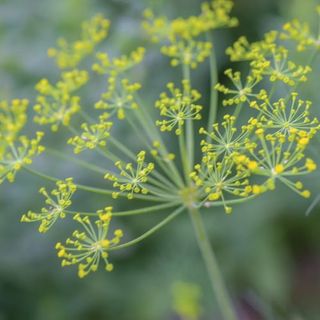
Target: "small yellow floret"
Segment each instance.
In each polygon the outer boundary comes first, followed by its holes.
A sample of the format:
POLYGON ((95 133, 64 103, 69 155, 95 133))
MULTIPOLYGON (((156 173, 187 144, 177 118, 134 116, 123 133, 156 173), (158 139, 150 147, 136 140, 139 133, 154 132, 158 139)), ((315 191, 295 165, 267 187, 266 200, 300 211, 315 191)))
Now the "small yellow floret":
POLYGON ((274 168, 274 172, 277 174, 281 174, 284 170, 284 166, 281 164, 277 164, 274 168))

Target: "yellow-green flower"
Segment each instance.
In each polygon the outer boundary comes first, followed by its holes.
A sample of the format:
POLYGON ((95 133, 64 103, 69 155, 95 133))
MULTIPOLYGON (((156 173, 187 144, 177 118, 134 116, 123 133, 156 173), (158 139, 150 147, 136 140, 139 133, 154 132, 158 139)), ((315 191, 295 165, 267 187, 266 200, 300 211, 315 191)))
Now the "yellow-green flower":
POLYGON ((216 123, 212 126, 213 130, 209 132, 202 128, 199 131, 200 134, 204 134, 209 138, 206 140, 202 140, 200 144, 201 144, 201 149, 204 154, 214 154, 218 156, 226 154, 227 155, 231 155, 234 151, 240 152, 245 149, 245 146, 248 140, 248 137, 250 133, 250 126, 243 126, 239 130, 235 125, 236 117, 227 114, 223 118, 222 124, 216 123))
POLYGON ((162 46, 161 53, 171 58, 171 65, 174 66, 185 65, 189 66, 194 69, 207 58, 210 54, 212 49, 212 45, 210 42, 189 40, 181 40, 166 46, 162 46))
POLYGON ((13 143, 20 132, 24 127, 26 123, 27 119, 27 108, 30 102, 26 99, 15 99, 10 102, 2 101, 0 103, 0 149, 2 148, 1 145, 8 143, 13 143))
POLYGON ((267 183, 271 189, 275 189, 275 181, 278 180, 285 184, 291 189, 306 198, 310 196, 310 192, 307 190, 303 190, 303 185, 300 181, 294 182, 289 179, 313 172, 316 168, 315 163, 310 159, 305 157, 304 151, 311 139, 306 131, 299 131, 292 133, 288 136, 281 133, 271 134, 266 134, 263 128, 256 129, 256 135, 260 143, 254 142, 247 145, 248 157, 242 156, 241 155, 236 158, 236 163, 245 165, 253 174, 267 177, 267 183))
POLYGON ((190 174, 190 176, 199 189, 199 196, 203 204, 219 200, 223 203, 225 211, 228 214, 232 212, 232 208, 227 204, 227 200, 231 199, 248 197, 252 191, 248 178, 250 174, 244 170, 239 170, 235 164, 232 156, 225 155, 222 159, 213 154, 204 157, 201 164, 197 164, 195 167, 195 171, 190 174))
POLYGON ((0 154, 0 184, 6 179, 10 182, 14 181, 16 173, 24 166, 31 165, 33 157, 37 156, 44 151, 44 147, 39 144, 43 136, 43 132, 37 132, 35 138, 31 139, 25 136, 20 136, 16 138, 14 142, 10 142, 2 146, 0 154))
POLYGON ((74 151, 76 154, 81 152, 87 149, 93 149, 97 147, 102 147, 106 146, 110 133, 113 123, 106 120, 110 117, 108 114, 104 114, 99 117, 99 123, 93 124, 83 123, 81 126, 82 131, 80 135, 73 137, 68 140, 68 143, 74 146, 74 151))
POLYGON ((88 73, 85 71, 73 70, 71 71, 62 73, 61 80, 54 85, 51 84, 47 79, 43 79, 36 85, 36 89, 40 94, 37 98, 37 103, 34 107, 34 111, 38 114, 34 117, 34 121, 42 125, 50 124, 52 131, 57 131, 60 125, 68 126, 72 116, 80 110, 80 96, 73 96, 73 92, 88 82, 88 73))
POLYGON ((229 97, 223 100, 223 105, 225 106, 244 103, 245 102, 249 102, 254 99, 259 99, 267 93, 262 89, 258 91, 254 91, 254 89, 262 80, 261 74, 252 70, 252 74, 249 74, 246 78, 245 84, 242 82, 241 75, 240 71, 233 72, 232 69, 228 69, 223 73, 230 79, 232 83, 234 88, 229 88, 219 83, 215 85, 215 89, 220 92, 229 97))
POLYGON ((39 213, 31 211, 29 211, 21 217, 21 222, 40 222, 39 232, 43 233, 48 231, 59 218, 65 218, 66 215, 65 210, 72 205, 71 199, 76 190, 76 186, 73 182, 73 178, 68 178, 62 181, 57 181, 56 185, 56 189, 53 189, 49 194, 45 188, 41 188, 39 191, 45 198, 46 207, 42 208, 39 213))
POLYGON ((104 74, 111 75, 113 78, 119 74, 123 73, 132 68, 138 64, 143 60, 145 52, 145 48, 139 47, 128 55, 123 55, 119 57, 111 59, 107 53, 103 52, 97 52, 96 56, 98 63, 93 64, 92 69, 96 72, 100 74, 104 74))
POLYGON ((282 98, 272 104, 267 98, 264 103, 259 103, 256 101, 251 102, 250 106, 259 112, 259 117, 260 127, 267 129, 271 129, 284 134, 289 135, 298 131, 304 131, 308 132, 310 136, 313 136, 320 128, 318 119, 316 117, 310 118, 310 113, 311 101, 305 101, 298 98, 298 93, 292 92, 290 99, 288 101, 282 98))
MULTIPOLYGON (((296 42, 298 51, 303 51, 310 47, 319 50, 320 46, 320 33, 316 34, 313 33, 308 23, 304 22, 301 22, 297 19, 295 19, 283 25, 283 33, 279 36, 284 40, 292 40, 296 42)), ((318 6, 316 11, 318 15, 318 23, 320 20, 320 6, 318 6)))
MULTIPOLYGON (((124 164, 120 161, 116 161, 115 165, 121 173, 116 175, 109 173, 105 174, 105 178, 113 182, 113 186, 118 189, 122 192, 126 192, 128 199, 133 199, 135 193, 147 194, 149 191, 146 185, 148 178, 150 174, 154 169, 154 163, 145 163, 146 151, 142 151, 137 154, 136 161, 136 168, 132 163, 128 163, 124 164)), ((114 192, 112 197, 117 198, 120 192, 114 192)))
POLYGON ((108 207, 103 210, 97 212, 99 217, 93 224, 88 216, 81 216, 78 214, 74 216, 74 220, 82 225, 82 230, 75 230, 70 238, 67 239, 65 244, 59 243, 56 244, 57 253, 58 257, 62 259, 62 266, 78 265, 78 275, 81 279, 86 276, 91 272, 97 271, 100 263, 104 263, 106 271, 113 271, 113 265, 108 260, 109 255, 108 250, 118 244, 123 235, 122 230, 118 229, 115 230, 112 238, 108 238, 109 229, 112 213, 111 215, 112 207, 108 207))
POLYGON ((56 60, 57 65, 62 69, 71 68, 77 67, 80 62, 87 56, 92 53, 97 44, 98 44, 107 37, 110 24, 109 20, 105 19, 102 15, 98 14, 90 20, 83 23, 82 27, 82 31, 81 38, 75 41, 70 43, 64 39, 60 38, 57 43, 58 49, 50 48, 48 51, 48 55, 56 60))
POLYGON ((182 133, 182 129, 184 125, 186 120, 200 120, 201 116, 200 111, 202 110, 202 106, 195 104, 201 97, 200 93, 197 90, 191 89, 190 82, 185 79, 182 83, 182 90, 176 87, 173 83, 169 83, 167 87, 171 95, 168 95, 165 91, 160 95, 160 99, 156 102, 155 106, 160 110, 160 115, 167 119, 156 121, 156 125, 159 126, 161 131, 172 131, 174 128, 176 134, 179 135, 182 133))
POLYGON ((130 83, 128 79, 123 79, 121 80, 117 78, 111 77, 108 80, 108 90, 101 95, 101 99, 95 104, 95 108, 110 111, 110 117, 116 114, 119 120, 123 120, 126 115, 126 111, 124 110, 136 109, 139 107, 135 99, 135 94, 142 86, 138 83, 130 83))

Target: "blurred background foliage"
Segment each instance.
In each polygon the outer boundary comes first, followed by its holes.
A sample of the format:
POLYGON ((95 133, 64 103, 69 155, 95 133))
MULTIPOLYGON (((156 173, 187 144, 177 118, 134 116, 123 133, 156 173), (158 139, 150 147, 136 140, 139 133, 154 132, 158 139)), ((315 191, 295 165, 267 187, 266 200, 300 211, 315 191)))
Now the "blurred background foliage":
MULTIPOLYGON (((110 274, 100 271, 84 280, 78 280, 74 268, 61 269, 53 248, 56 241, 65 239, 68 229, 68 224, 60 224, 46 235, 38 235, 33 225, 19 224, 20 215, 28 208, 38 208, 42 200, 37 191, 42 182, 26 174, 20 174, 15 185, 2 184, 0 195, 0 320, 114 320, 143 320, 178 319, 174 290, 176 283, 191 283, 200 288, 201 319, 219 319, 205 269, 188 218, 180 217, 168 227, 150 238, 143 244, 114 256, 115 271, 110 274)), ((258 200, 236 207, 232 216, 227 216, 219 209, 204 210, 204 217, 229 287, 243 319, 318 320, 320 313, 320 210, 317 206, 308 218, 305 213, 311 201, 302 199, 280 186, 276 192, 266 194, 258 200)), ((111 33, 106 45, 107 50, 115 54, 127 52, 140 45, 145 45, 150 49, 145 64, 135 75, 145 86, 143 92, 145 101, 150 107, 167 81, 179 79, 180 75, 176 69, 170 69, 167 59, 161 56, 156 47, 151 48, 140 28, 141 13, 147 6, 170 17, 185 16, 198 12, 201 0, 188 0, 0 0, 0 99, 19 97, 34 98, 34 85, 42 76, 56 82, 58 71, 46 55, 47 48, 53 46, 60 35, 70 39, 77 37, 81 22, 99 11, 112 20, 111 33)), ((279 28, 283 22, 296 16, 315 25, 314 7, 317 1, 287 0, 235 0, 234 12, 241 22, 237 29, 218 31, 215 44, 221 72, 230 65, 224 53, 225 48, 240 35, 245 34, 251 40, 257 40, 270 28, 279 28)), ((73 175, 90 182, 96 179, 66 162, 42 158, 37 162, 38 166, 61 177, 73 175)), ((157 214, 118 221, 129 236, 138 235, 158 220, 157 214)), ((314 74, 303 88, 303 96, 314 101, 314 112, 319 114, 320 97, 319 92, 319 58, 314 65, 314 74)), ((203 104, 208 102, 209 78, 208 64, 204 64, 194 75, 193 83, 203 94, 203 104)), ((77 207, 86 210, 104 204, 104 198, 89 195, 77 199, 77 207)), ((314 174, 305 180, 316 196, 320 189, 319 174, 314 174)), ((134 146, 136 142, 129 135, 126 127, 120 127, 118 132, 134 146)), ((65 147, 60 136, 51 136, 51 142, 65 147)), ((97 89, 87 92, 88 103, 97 93, 97 89)), ((314 156, 319 158, 319 145, 314 144, 314 156)), ((296 57, 303 62, 307 61, 306 55, 296 57)), ((129 204, 123 203, 121 209, 125 209, 129 204)), ((190 296, 186 291, 182 296, 190 296)))

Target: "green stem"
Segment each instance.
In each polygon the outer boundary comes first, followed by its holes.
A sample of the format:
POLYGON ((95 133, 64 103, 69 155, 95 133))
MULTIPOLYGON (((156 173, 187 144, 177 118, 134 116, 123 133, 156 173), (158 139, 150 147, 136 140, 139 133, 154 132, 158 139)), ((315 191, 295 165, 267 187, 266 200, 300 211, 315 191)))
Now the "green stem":
MULTIPOLYGON (((141 125, 144 129, 146 134, 151 136, 153 141, 159 140, 161 146, 159 151, 162 157, 166 156, 168 152, 166 147, 161 136, 156 127, 149 113, 146 109, 139 96, 140 95, 136 95, 138 101, 140 106, 138 110, 139 114, 135 114, 137 119, 141 125)), ((184 185, 182 177, 180 175, 178 170, 172 161, 169 160, 167 170, 170 176, 174 177, 173 180, 178 187, 182 187, 184 185)))
MULTIPOLYGON (((164 175, 162 175, 155 170, 153 170, 153 174, 156 175, 159 180, 165 181, 171 185, 172 185, 172 180, 178 188, 179 186, 180 185, 176 182, 181 178, 174 172, 170 173, 169 175, 167 171, 168 167, 163 166, 163 165, 159 159, 155 158, 158 164, 171 180, 167 179, 164 175)), ((141 142, 145 145, 147 149, 152 150, 152 147, 147 138, 149 136, 147 135, 143 135, 143 132, 139 132, 142 130, 139 130, 139 126, 135 125, 135 124, 130 117, 127 117, 126 119, 131 127, 136 133, 141 142)))
POLYGON ((194 228, 197 238, 198 244, 200 248, 202 255, 204 261, 210 278, 211 284, 217 300, 222 315, 224 320, 236 320, 237 318, 233 309, 231 300, 229 296, 225 285, 215 256, 210 244, 200 213, 197 209, 193 207, 189 209, 190 216, 193 223, 194 228))
MULTIPOLYGON (((216 60, 215 52, 214 48, 212 48, 209 60, 210 60, 210 84, 211 88, 210 93, 210 104, 208 121, 208 125, 207 127, 209 132, 212 131, 210 130, 212 125, 216 120, 218 105, 218 94, 215 88, 214 88, 218 81, 217 61, 216 60)), ((209 42, 213 43, 213 36, 211 32, 207 32, 207 36, 209 42)))
POLYGON ((239 115, 243 107, 244 103, 241 103, 236 106, 238 107, 236 107, 234 112, 233 115, 235 117, 235 121, 238 120, 239 115))
MULTIPOLYGON (((112 144, 116 147, 123 153, 131 159, 136 160, 136 157, 133 152, 120 142, 116 139, 111 137, 109 139, 112 144)), ((108 159, 114 163, 118 161, 118 157, 114 155, 106 150, 102 148, 97 146, 96 148, 96 152, 97 152, 108 159)), ((168 190, 168 185, 166 186, 162 183, 157 180, 152 178, 153 177, 149 177, 149 181, 159 186, 164 190, 168 190)), ((69 129, 73 134, 78 135, 79 135, 79 133, 74 127, 70 126, 69 129)), ((86 168, 90 168, 90 164, 86 164, 86 168)), ((105 174, 106 173, 111 171, 105 170, 105 174)), ((82 165, 84 165, 85 161, 82 161, 82 165)), ((156 170, 154 170, 154 174, 157 174, 156 170)), ((81 159, 78 163, 80 164, 81 159)))
POLYGON ((63 153, 57 150, 49 148, 46 148, 46 152, 56 157, 58 157, 64 160, 73 162, 77 164, 94 172, 102 174, 105 174, 109 171, 103 168, 79 159, 72 157, 68 154, 63 153))
MULTIPOLYGON (((112 196, 112 195, 115 190, 104 189, 78 184, 76 184, 76 186, 79 190, 100 194, 112 196)), ((43 179, 55 182, 59 181, 60 179, 47 175, 36 170, 29 168, 31 167, 24 166, 23 168, 30 173, 39 177, 43 179)), ((133 196, 137 199, 145 200, 148 201, 165 202, 168 201, 164 198, 147 195, 137 194, 133 196)), ((119 197, 127 197, 128 193, 119 193, 119 197)))
POLYGON ((168 216, 163 220, 155 226, 140 236, 126 243, 110 248, 109 250, 116 250, 125 248, 136 244, 140 242, 148 237, 157 231, 170 222, 180 214, 184 209, 184 207, 180 207, 174 211, 168 216))
MULTIPOLYGON (((188 169, 189 173, 191 171, 194 164, 194 134, 193 121, 194 120, 190 119, 186 121, 186 143, 187 147, 188 165, 188 169)), ((183 80, 185 80, 189 81, 191 86, 190 68, 187 64, 183 64, 183 80)))
MULTIPOLYGON (((112 216, 128 216, 142 214, 146 214, 152 212, 154 212, 178 206, 180 204, 177 202, 172 202, 168 203, 157 205, 142 208, 124 211, 116 212, 112 212, 112 216)), ((97 216, 97 212, 82 212, 67 210, 63 211, 68 214, 76 214, 92 216, 97 216)))
POLYGON ((185 180, 188 181, 189 179, 189 172, 190 174, 189 165, 189 160, 187 152, 185 138, 183 129, 181 129, 181 133, 179 135, 179 144, 181 160, 185 177, 185 180))
MULTIPOLYGON (((312 66, 316 59, 318 55, 319 50, 316 48, 312 53, 310 57, 309 58, 308 63, 307 61, 306 65, 311 66, 312 66)), ((290 92, 295 92, 299 88, 302 83, 303 82, 296 82, 296 85, 292 88, 291 88, 290 92)), ((288 96, 285 100, 285 102, 289 102, 288 101, 290 98, 291 97, 289 93, 288 96)))
POLYGON ((211 202, 209 201, 204 203, 202 202, 199 204, 197 204, 196 208, 199 208, 208 209, 212 207, 217 207, 227 205, 231 205, 244 203, 244 202, 255 199, 258 195, 253 195, 243 198, 231 200, 221 201, 215 201, 211 202))

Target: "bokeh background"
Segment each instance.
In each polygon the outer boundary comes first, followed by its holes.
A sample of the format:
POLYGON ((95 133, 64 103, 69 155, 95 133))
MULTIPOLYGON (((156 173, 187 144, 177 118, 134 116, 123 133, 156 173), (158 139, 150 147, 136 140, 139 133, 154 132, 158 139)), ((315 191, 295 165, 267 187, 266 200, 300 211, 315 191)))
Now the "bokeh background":
MULTIPOLYGON (((66 238, 69 226, 62 223, 45 235, 38 235, 34 226, 19 223, 20 215, 30 209, 38 209, 43 199, 36 191, 44 182, 22 172, 14 185, 5 183, 0 186, 0 320, 142 320, 181 319, 174 308, 177 298, 174 289, 177 282, 190 283, 201 291, 199 302, 202 310, 201 319, 218 319, 217 310, 189 219, 181 217, 142 244, 114 256, 115 271, 111 273, 100 271, 80 281, 73 268, 61 269, 53 244, 66 238)), ((282 186, 275 192, 267 194, 258 200, 236 207, 232 216, 226 216, 222 210, 207 210, 204 215, 210 236, 235 303, 243 319, 318 320, 320 315, 320 210, 317 206, 307 218, 305 213, 312 200, 301 199, 282 186)), ((0 99, 19 97, 35 98, 34 85, 42 76, 56 82, 58 72, 53 62, 47 58, 46 51, 62 35, 70 40, 77 37, 81 23, 99 11, 112 20, 111 34, 107 41, 108 51, 115 54, 128 52, 137 46, 146 44, 146 38, 140 28, 141 12, 147 7, 152 7, 156 12, 173 17, 190 15, 199 11, 200 0, 38 0, 0 0, 0 99)), ((257 40, 270 28, 279 28, 282 23, 295 16, 316 25, 315 9, 316 1, 288 0, 235 0, 234 14, 241 20, 237 29, 219 31, 215 36, 220 71, 230 65, 224 53, 225 48, 240 35, 245 34, 251 40, 257 40)), ((168 60, 160 55, 156 49, 151 49, 145 64, 136 76, 145 84, 144 99, 151 106, 166 82, 180 78, 177 71, 169 68, 168 60)), ((66 161, 43 157, 36 163, 39 168, 61 177, 73 175, 89 183, 96 179, 66 161)), ((155 215, 124 219, 118 222, 129 236, 139 235, 160 219, 155 215)), ((302 86, 303 96, 314 101, 315 114, 320 112, 319 79, 319 58, 314 65, 314 73, 307 85, 302 86)), ((204 64, 194 76, 194 84, 204 95, 204 104, 208 101, 209 80, 208 65, 204 64)), ((77 206, 83 210, 94 208, 106 200, 96 196, 89 195, 77 199, 77 206)), ((320 192, 319 173, 305 179, 306 184, 313 190, 313 198, 320 192)), ((61 137, 56 135, 50 138, 58 148, 66 148, 61 137)), ((131 139, 126 126, 118 130, 123 139, 131 139)), ((318 157, 320 146, 315 144, 312 151, 318 157)), ((182 294, 188 299, 188 285, 182 294)), ((89 90, 88 101, 96 96, 89 90)), ((131 204, 123 203, 121 209, 125 209, 131 204)), ((129 141, 135 147, 135 140, 129 141)), ((308 58, 301 56, 302 62, 308 58)))

